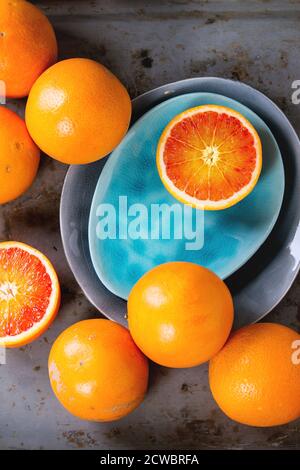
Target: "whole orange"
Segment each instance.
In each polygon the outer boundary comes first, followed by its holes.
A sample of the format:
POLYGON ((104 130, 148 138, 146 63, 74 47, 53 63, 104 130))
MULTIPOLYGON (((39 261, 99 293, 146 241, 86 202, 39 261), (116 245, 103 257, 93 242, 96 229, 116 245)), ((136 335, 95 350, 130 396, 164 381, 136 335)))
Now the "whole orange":
POLYGON ((42 150, 50 156, 62 162, 70 164, 80 164, 93 162, 103 157, 113 150, 120 143, 128 128, 131 115, 131 101, 125 88, 113 74, 101 64, 89 59, 78 58, 61 61, 51 67, 40 76, 33 86, 29 96, 26 108, 26 121, 28 129, 33 139, 42 150))
POLYGON ((234 332, 224 347, 210 362, 209 373, 210 387, 215 400, 225 414, 234 420, 244 424, 255 426, 270 426, 281 425, 300 417, 300 356, 299 352, 300 346, 300 334, 287 327, 273 323, 260 323, 248 326, 234 332))
POLYGON ((112 321, 101 319, 93 319, 79 322, 66 329, 57 339, 52 347, 49 358, 49 372, 51 385, 56 396, 63 406, 72 414, 82 419, 97 421, 111 421, 119 419, 133 411, 143 400, 146 392, 148 380, 148 361, 134 343, 127 329, 112 321))
POLYGON ((213 273, 207 269, 195 264, 186 262, 170 262, 156 267, 144 275, 134 286, 129 296, 128 303, 128 319, 130 331, 135 342, 145 355, 159 364, 170 367, 190 367, 198 365, 208 360, 219 351, 224 344, 231 330, 233 319, 233 304, 231 295, 224 282, 213 273))
POLYGON ((27 96, 33 84, 43 71, 57 61, 57 44, 54 31, 50 23, 47 18, 40 9, 28 2, 23 0, 1 0, 0 5, 0 80, 4 80, 6 87, 6 96, 15 98, 27 96))
POLYGON ((0 105, 0 204, 6 203, 22 195, 31 185, 36 175, 39 166, 40 154, 39 150, 31 138, 26 128, 25 122, 14 112, 0 105))

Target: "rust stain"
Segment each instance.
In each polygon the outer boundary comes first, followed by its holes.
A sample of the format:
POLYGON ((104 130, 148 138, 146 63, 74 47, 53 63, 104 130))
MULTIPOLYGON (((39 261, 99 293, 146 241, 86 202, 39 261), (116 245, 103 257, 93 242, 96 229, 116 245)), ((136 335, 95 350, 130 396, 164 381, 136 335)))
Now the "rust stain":
POLYGON ((96 440, 92 437, 90 433, 87 433, 82 430, 73 430, 69 431, 66 431, 62 433, 63 438, 70 444, 78 448, 82 448, 93 447, 97 444, 96 440))
POLYGON ((113 428, 109 431, 104 433, 104 434, 108 439, 112 439, 121 435, 121 433, 120 429, 116 427, 117 428, 113 428))
POLYGON ((149 51, 146 49, 142 49, 140 53, 141 63, 145 68, 151 68, 153 63, 153 59, 149 56, 149 51))
POLYGON ((29 229, 40 228, 44 229, 46 233, 52 232, 54 233, 59 231, 59 206, 60 198, 59 191, 45 188, 41 188, 40 192, 35 197, 23 198, 6 205, 2 209, 2 214, 4 225, 3 236, 8 240, 14 237, 14 230, 23 231, 23 232, 29 229))
POLYGON ((197 384, 192 384, 184 383, 182 384, 180 389, 182 393, 188 393, 192 394, 193 392, 193 388, 194 390, 196 386, 197 388, 197 384))

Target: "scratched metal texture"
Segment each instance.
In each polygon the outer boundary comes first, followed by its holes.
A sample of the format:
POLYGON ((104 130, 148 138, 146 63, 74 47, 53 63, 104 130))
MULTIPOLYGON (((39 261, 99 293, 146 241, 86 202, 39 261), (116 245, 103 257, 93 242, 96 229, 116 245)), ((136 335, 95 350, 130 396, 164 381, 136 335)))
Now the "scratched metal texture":
MULTIPOLYGON (((162 449, 197 449, 300 448, 300 421, 276 428, 250 428, 228 420, 214 403, 208 388, 207 366, 186 370, 172 370, 156 366, 152 367, 149 393, 143 405, 130 416, 118 422, 102 424, 79 421, 62 409, 50 390, 47 373, 47 358, 52 342, 63 329, 80 319, 96 317, 97 313, 84 297, 67 266, 60 239, 58 217, 60 194, 67 167, 43 156, 38 177, 31 190, 17 201, 0 207, 0 239, 20 240, 33 245, 45 252, 56 266, 62 285, 62 306, 56 321, 44 336, 29 346, 7 352, 7 364, 0 366, 0 449, 80 449, 162 449)), ((291 103, 291 82, 300 78, 299 44, 300 40, 300 1, 163 1, 106 0, 100 1, 49 1, 37 2, 50 17, 57 32, 61 58, 80 56, 93 58, 105 64, 123 80, 133 97, 159 85, 188 77, 203 76, 219 76, 241 80, 264 92, 284 110, 299 133, 300 129, 300 108, 291 103)), ((299 328, 300 314, 299 302, 300 284, 299 277, 286 297, 267 319, 299 328)), ((22 113, 25 101, 8 104, 22 113)))

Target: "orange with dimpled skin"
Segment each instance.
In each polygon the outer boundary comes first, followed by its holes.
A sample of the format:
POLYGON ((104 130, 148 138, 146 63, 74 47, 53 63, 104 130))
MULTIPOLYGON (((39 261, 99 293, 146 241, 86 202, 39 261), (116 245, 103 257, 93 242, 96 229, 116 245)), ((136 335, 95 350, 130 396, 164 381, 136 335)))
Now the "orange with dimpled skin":
POLYGON ((103 319, 93 319, 79 322, 66 329, 56 340, 52 347, 49 358, 49 372, 51 385, 56 396, 62 405, 72 414, 82 419, 97 421, 112 421, 120 419, 134 410, 143 400, 147 389, 148 379, 148 361, 134 343, 127 329, 116 323, 103 319))
POLYGON ((272 323, 257 323, 240 329, 233 333, 221 351, 210 361, 209 372, 209 379, 211 391, 215 400, 224 413, 233 420, 248 425, 261 427, 282 425, 300 417, 300 363, 299 359, 300 335, 295 331, 283 325, 272 323))
POLYGON ((135 285, 130 293, 128 301, 128 321, 131 334, 138 347, 152 360, 164 366, 179 368, 196 366, 208 360, 219 351, 226 341, 231 329, 233 320, 233 304, 231 294, 223 281, 211 271, 196 264, 185 262, 170 262, 158 266, 146 273, 135 285))
POLYGON ((10 98, 20 98, 28 95, 32 86, 41 73, 57 61, 57 44, 54 31, 50 23, 41 10, 34 5, 24 0, 0 0, 0 80, 4 81, 6 88, 6 95, 10 98))
POLYGON ((31 90, 26 107, 26 122, 30 135, 39 147, 47 154, 55 159, 68 164, 81 164, 93 162, 107 155, 119 144, 127 131, 131 116, 131 102, 127 91, 118 79, 104 66, 92 60, 81 58, 74 58, 59 62, 44 72, 35 83, 31 90))
POLYGON ((0 204, 4 204, 15 199, 20 196, 30 187, 34 180, 38 169, 40 158, 40 151, 32 140, 26 128, 25 122, 15 113, 4 106, 0 106, 0 204))

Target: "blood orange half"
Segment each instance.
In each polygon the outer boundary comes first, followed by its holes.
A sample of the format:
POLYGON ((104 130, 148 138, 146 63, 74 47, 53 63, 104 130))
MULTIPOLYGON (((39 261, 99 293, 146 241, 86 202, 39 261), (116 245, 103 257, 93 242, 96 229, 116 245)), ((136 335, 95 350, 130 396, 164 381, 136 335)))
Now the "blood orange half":
POLYGON ((32 341, 42 334, 48 327, 58 312, 60 301, 60 287, 56 273, 50 261, 39 251, 25 244, 18 242, 1 242, 0 247, 0 346, 11 347, 19 347, 32 341))
POLYGON ((237 203, 249 194, 256 184, 260 174, 262 165, 262 150, 260 138, 251 123, 242 115, 236 111, 226 107, 214 105, 203 105, 185 111, 174 118, 168 125, 161 136, 157 150, 157 166, 162 181, 168 191, 177 199, 198 209, 214 210, 225 209, 237 203))

